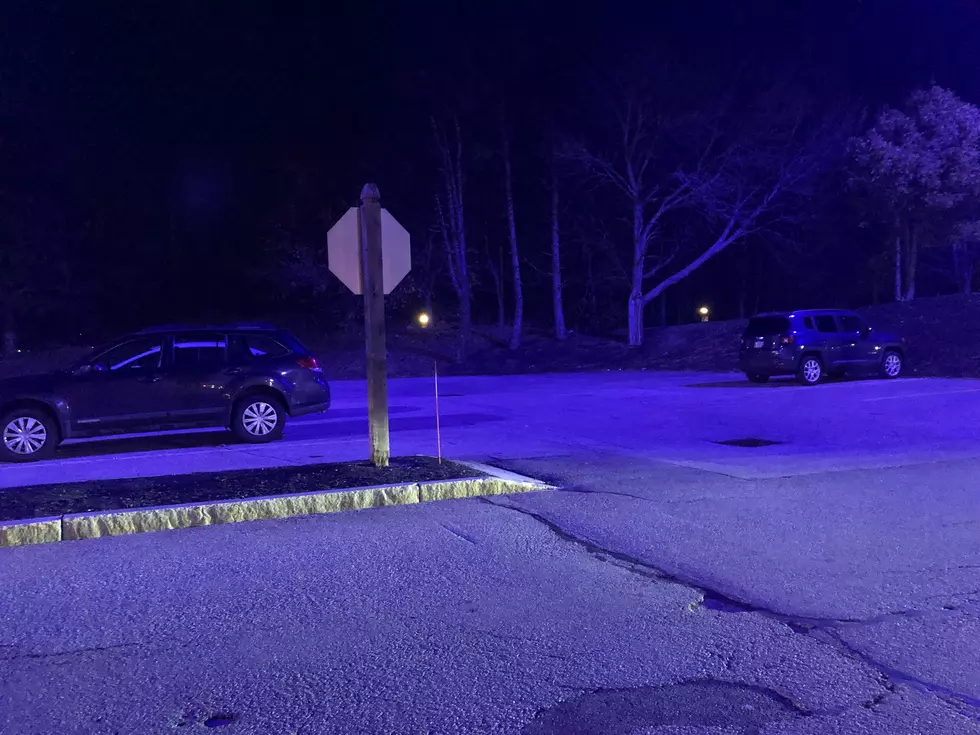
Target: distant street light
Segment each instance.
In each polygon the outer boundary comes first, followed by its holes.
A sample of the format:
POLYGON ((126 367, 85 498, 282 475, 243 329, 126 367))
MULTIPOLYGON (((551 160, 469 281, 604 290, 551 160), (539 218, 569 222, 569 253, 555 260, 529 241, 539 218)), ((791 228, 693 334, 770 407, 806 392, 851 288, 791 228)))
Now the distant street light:
POLYGON ((698 313, 700 316, 700 321, 705 322, 709 321, 710 309, 706 306, 702 306, 698 309, 698 313))
POLYGON ((428 326, 430 322, 430 316, 427 312, 423 312, 418 315, 417 320, 420 326, 424 328, 428 326))

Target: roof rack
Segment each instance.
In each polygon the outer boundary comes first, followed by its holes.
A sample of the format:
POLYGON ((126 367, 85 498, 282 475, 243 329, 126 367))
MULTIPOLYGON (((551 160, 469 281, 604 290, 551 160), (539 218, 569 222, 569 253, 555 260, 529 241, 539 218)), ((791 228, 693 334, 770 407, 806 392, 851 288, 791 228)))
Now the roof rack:
POLYGON ((271 324, 263 323, 247 322, 249 323, 231 323, 204 325, 181 324, 161 325, 145 328, 134 333, 141 335, 153 334, 177 331, 242 331, 248 330, 265 331, 276 331, 277 327, 271 324))

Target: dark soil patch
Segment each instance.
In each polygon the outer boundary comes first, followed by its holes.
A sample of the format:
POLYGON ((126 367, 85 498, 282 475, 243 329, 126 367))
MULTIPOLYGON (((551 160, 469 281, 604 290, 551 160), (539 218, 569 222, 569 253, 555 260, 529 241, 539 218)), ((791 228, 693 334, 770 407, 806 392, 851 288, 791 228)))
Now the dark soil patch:
POLYGON ((441 464, 432 457, 392 458, 389 468, 379 469, 367 462, 330 463, 304 466, 202 473, 172 476, 93 481, 23 487, 0 491, 0 521, 16 520, 104 510, 116 510, 332 490, 388 484, 448 480, 481 476, 479 472, 460 464, 444 460, 441 464))

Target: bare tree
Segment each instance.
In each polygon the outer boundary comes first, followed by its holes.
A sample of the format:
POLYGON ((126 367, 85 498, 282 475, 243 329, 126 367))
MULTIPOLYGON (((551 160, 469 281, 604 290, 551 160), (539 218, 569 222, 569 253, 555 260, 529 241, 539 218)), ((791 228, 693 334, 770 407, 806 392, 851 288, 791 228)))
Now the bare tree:
POLYGON ((436 214, 445 249, 451 282, 460 302, 460 360, 465 359, 468 353, 472 322, 472 291, 467 256, 467 246, 465 229, 463 189, 464 185, 462 142, 458 118, 453 117, 449 133, 432 118, 432 126, 440 158, 440 168, 442 191, 436 194, 436 214))
POLYGON ((587 166, 595 178, 625 194, 630 208, 632 237, 629 304, 629 344, 635 346, 642 344, 644 307, 734 243, 774 225, 787 214, 783 206, 790 198, 802 193, 842 148, 842 127, 812 119, 805 105, 785 103, 786 89, 776 88, 747 106, 726 102, 713 111, 679 115, 673 118, 654 117, 649 100, 635 94, 624 95, 620 117, 620 133, 615 156, 595 155, 580 147, 574 155, 587 166), (708 234, 700 245, 683 245, 669 242, 659 235, 667 215, 684 207, 704 215, 702 231, 708 234), (683 255, 682 267, 670 267, 683 255))
POLYGON ((501 150, 503 162, 505 191, 508 225, 508 235, 510 250, 514 300, 514 311, 511 336, 509 346, 511 350, 515 350, 520 346, 522 334, 523 314, 524 301, 520 259, 517 238, 515 208, 514 204, 510 145, 510 137, 504 112, 501 110, 500 119, 501 141, 502 145, 501 150))
POLYGON ((595 179, 619 190, 627 200, 630 210, 632 245, 629 273, 630 289, 628 305, 629 344, 640 345, 643 338, 643 281, 652 277, 669 264, 674 254, 664 254, 649 264, 650 246, 662 218, 668 213, 685 204, 690 195, 688 182, 680 178, 665 180, 657 165, 658 143, 665 122, 653 116, 650 103, 634 92, 624 92, 618 114, 618 139, 614 147, 603 153, 594 152, 583 146, 566 147, 566 155, 582 164, 595 179))
POLYGON ((551 221, 552 227, 551 250, 552 262, 551 266, 553 310, 554 314, 554 330, 555 338, 560 341, 566 339, 567 333, 564 315, 560 243, 559 196, 557 168, 554 155, 552 156, 551 167, 551 221))

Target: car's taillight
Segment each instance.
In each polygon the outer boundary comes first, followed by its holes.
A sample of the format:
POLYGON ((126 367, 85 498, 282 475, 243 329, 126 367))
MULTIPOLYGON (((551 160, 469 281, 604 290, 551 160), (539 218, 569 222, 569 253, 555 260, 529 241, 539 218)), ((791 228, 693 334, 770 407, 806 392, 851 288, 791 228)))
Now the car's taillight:
POLYGON ((296 361, 300 367, 316 372, 322 372, 322 369, 315 357, 311 356, 305 356, 296 361))
POLYGON ((795 337, 792 335, 785 335, 780 337, 779 344, 782 346, 789 346, 793 345, 795 341, 795 337))

